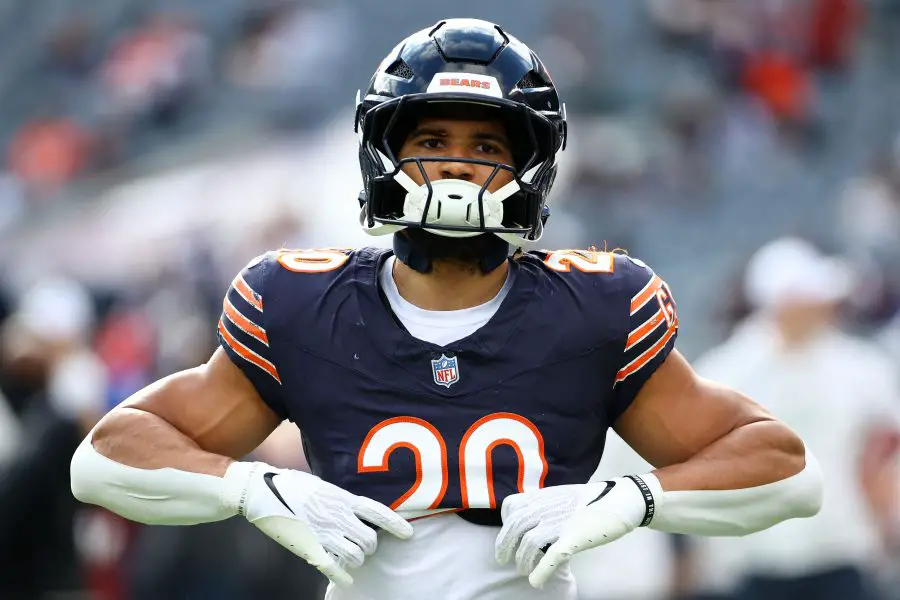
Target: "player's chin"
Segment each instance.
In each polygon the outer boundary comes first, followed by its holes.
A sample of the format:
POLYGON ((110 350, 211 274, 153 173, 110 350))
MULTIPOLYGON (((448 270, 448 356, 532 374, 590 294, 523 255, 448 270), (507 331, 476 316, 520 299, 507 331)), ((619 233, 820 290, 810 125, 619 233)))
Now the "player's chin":
POLYGON ((489 251, 492 240, 491 235, 487 233, 467 238, 453 238, 432 233, 421 229, 412 228, 401 231, 401 235, 407 235, 413 243, 425 250, 431 259, 435 269, 439 269, 443 266, 456 269, 462 268, 476 272, 480 272, 480 261, 489 251))

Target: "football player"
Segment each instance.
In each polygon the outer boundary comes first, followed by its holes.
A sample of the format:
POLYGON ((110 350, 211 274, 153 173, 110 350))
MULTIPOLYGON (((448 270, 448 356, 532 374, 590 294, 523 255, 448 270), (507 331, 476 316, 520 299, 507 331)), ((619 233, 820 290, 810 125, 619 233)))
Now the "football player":
POLYGON ((372 235, 393 235, 393 250, 277 250, 253 259, 232 281, 218 326, 220 347, 205 365, 165 378, 141 391, 106 416, 81 446, 71 464, 75 496, 142 523, 185 525, 241 516, 331 578, 328 599, 572 599, 577 591, 566 562, 574 553, 613 541, 640 526, 693 534, 740 535, 819 511, 821 476, 814 460, 795 433, 736 391, 699 378, 674 347, 679 324, 674 298, 665 282, 637 258, 591 250, 522 251, 540 238, 549 213, 546 202, 567 135, 565 111, 546 68, 527 46, 494 24, 470 19, 445 20, 404 40, 383 60, 358 102, 355 121, 363 183, 360 223, 372 235), (287 418, 300 427, 312 474, 239 461, 287 418), (589 484, 611 426, 657 470, 589 484))

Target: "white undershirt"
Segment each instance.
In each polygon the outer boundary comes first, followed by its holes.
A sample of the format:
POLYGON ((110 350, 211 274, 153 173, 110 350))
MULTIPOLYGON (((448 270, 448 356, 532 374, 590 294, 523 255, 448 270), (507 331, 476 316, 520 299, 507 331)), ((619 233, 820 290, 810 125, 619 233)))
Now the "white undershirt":
POLYGON ((381 286, 392 310, 402 324, 412 336, 439 346, 444 346, 470 335, 486 324, 493 316, 511 289, 513 278, 509 270, 503 286, 494 298, 478 306, 458 310, 438 311, 422 309, 414 305, 402 297, 392 275, 395 257, 391 256, 384 263, 379 274, 381 286))

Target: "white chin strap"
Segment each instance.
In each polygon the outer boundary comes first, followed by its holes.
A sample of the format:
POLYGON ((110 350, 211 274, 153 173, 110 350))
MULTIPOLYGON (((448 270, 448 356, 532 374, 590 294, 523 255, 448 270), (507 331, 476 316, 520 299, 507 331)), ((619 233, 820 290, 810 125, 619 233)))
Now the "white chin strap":
MULTIPOLYGON (((430 182, 432 193, 426 223, 432 225, 480 228, 481 222, 478 199, 482 186, 458 179, 442 179, 430 182)), ((396 173, 394 178, 407 192, 404 203, 404 213, 400 219, 416 223, 421 222, 429 192, 428 185, 419 185, 402 170, 396 173)), ((483 197, 484 227, 489 228, 502 228, 503 212, 503 201, 520 190, 518 183, 514 180, 492 193, 485 190, 483 197)), ((367 226, 364 207, 359 218, 364 230, 371 235, 386 235, 404 229, 405 225, 394 225, 376 224, 371 228, 367 226)), ((437 235, 456 238, 465 238, 480 235, 480 231, 457 231, 426 228, 427 231, 437 235)), ((513 244, 521 244, 523 238, 514 234, 496 234, 501 238, 513 244)))

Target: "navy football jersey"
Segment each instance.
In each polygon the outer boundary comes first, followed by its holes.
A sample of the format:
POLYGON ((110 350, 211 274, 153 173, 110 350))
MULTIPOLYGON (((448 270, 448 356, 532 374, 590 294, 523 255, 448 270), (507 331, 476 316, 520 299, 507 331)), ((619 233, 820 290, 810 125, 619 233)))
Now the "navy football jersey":
POLYGON ((591 251, 530 252, 510 260, 512 287, 493 317, 473 334, 442 347, 412 337, 393 315, 379 287, 378 270, 391 253, 381 249, 327 250, 269 252, 251 262, 235 279, 227 293, 219 326, 219 343, 250 380, 273 411, 299 425, 312 471, 327 481, 400 510, 497 508, 508 494, 547 486, 587 482, 599 464, 607 432, 673 347, 678 327, 674 301, 665 283, 644 264, 625 255, 591 251))

